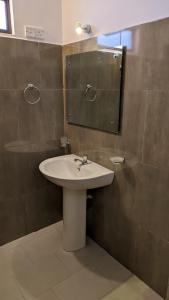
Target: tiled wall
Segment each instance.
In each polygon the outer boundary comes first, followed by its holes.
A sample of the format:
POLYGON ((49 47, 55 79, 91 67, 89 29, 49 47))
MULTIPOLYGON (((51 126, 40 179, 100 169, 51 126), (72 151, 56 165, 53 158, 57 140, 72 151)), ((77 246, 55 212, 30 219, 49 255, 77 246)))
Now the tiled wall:
MULTIPOLYGON (((122 155, 127 159, 124 166, 116 169, 116 176, 113 185, 92 191, 93 199, 88 202, 88 224, 89 234, 112 255, 141 278, 165 298, 169 273, 169 54, 169 41, 168 37, 169 27, 169 19, 146 24, 128 29, 132 38, 131 43, 131 49, 127 50, 126 59, 125 80, 123 106, 122 126, 121 135, 114 135, 82 127, 65 124, 65 132, 70 138, 73 152, 88 153, 90 158, 114 170, 109 158, 114 155, 122 155)), ((98 49, 97 38, 64 46, 64 55, 98 49)))
POLYGON ((55 186, 42 177, 38 169, 39 163, 46 158, 60 153, 59 144, 59 139, 63 132, 63 106, 62 83, 62 51, 61 47, 48 44, 42 44, 15 39, 1 38, 0 39, 0 245, 52 223, 61 218, 62 212, 61 204, 62 200, 62 193, 60 188, 55 186), (29 81, 40 87, 41 97, 41 101, 35 105, 31 105, 25 102, 23 95, 23 90, 29 81))

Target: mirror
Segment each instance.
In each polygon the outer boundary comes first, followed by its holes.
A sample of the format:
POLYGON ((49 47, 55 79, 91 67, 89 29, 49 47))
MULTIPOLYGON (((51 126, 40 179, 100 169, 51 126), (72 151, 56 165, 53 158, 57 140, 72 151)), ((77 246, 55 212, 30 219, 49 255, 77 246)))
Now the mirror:
POLYGON ((113 133, 119 133, 120 127, 120 113, 121 109, 122 87, 123 61, 124 49, 100 49, 96 51, 86 52, 66 56, 66 95, 67 117, 67 123, 79 125, 96 129, 113 133))

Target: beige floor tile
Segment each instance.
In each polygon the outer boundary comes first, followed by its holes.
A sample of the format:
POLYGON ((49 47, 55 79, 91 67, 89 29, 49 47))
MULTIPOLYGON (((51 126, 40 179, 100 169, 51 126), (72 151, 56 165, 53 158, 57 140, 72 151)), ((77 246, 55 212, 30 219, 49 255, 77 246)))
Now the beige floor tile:
POLYGON ((92 273, 91 271, 83 270, 74 275, 69 279, 60 284, 54 288, 54 291, 59 298, 59 299, 64 300, 94 300, 98 299, 113 289, 110 283, 106 279, 102 278, 96 274, 92 273))
POLYGON ((97 274, 98 274, 104 278, 106 278, 111 281, 119 283, 123 282, 128 279, 131 275, 131 272, 124 267, 111 256, 102 248, 100 246, 90 239, 88 239, 88 243, 87 248, 84 248, 79 251, 75 252, 75 255, 77 259, 78 259, 85 269, 93 271, 97 274))
POLYGON ((38 297, 32 295, 28 293, 24 294, 24 299, 27 300, 59 300, 55 293, 51 290, 49 290, 39 296, 36 296, 38 297))
POLYGON ((24 300, 24 298, 17 285, 15 281, 12 277, 8 277, 7 279, 6 277, 4 281, 3 279, 3 284, 1 281, 0 290, 0 299, 3 300, 24 300))
MULTIPOLYGON (((104 267, 103 258, 101 259, 102 263, 100 268, 96 268, 96 266, 93 268, 87 269, 87 267, 74 275, 60 284, 54 287, 54 290, 57 296, 62 300, 94 300, 99 299, 114 289, 129 278, 131 274, 124 268, 119 265, 119 264, 109 260, 110 265, 108 266, 106 261, 104 267), (108 272, 106 275, 106 269, 108 268, 108 272)), ((100 264, 98 259, 97 263, 100 264)))
POLYGON ((65 265, 61 262, 54 256, 46 256, 45 260, 42 263, 42 260, 36 261, 36 264, 30 263, 26 265, 22 266, 16 266, 15 271, 15 277, 22 292, 25 297, 28 297, 28 295, 36 297, 45 292, 52 287, 58 283, 61 282, 69 277, 70 277, 71 273, 70 271, 66 269, 65 265))
POLYGON ((86 248, 84 248, 78 251, 71 253, 72 252, 67 252, 63 250, 61 245, 57 248, 56 252, 56 256, 73 272, 77 272, 84 268, 87 269, 97 271, 95 272, 102 275, 105 277, 109 277, 113 276, 112 271, 114 272, 114 269, 112 269, 112 263, 114 268, 116 267, 117 268, 117 272, 121 272, 130 276, 130 272, 127 270, 117 262, 103 249, 93 241, 92 240, 88 238, 87 240, 87 244, 86 248), (105 270, 105 263, 107 267, 105 270))
POLYGON ((0 250, 0 283, 1 281, 1 277, 2 277, 6 276, 11 275, 13 274, 12 269, 12 259, 13 249, 9 247, 1 247, 0 250))
POLYGON ((23 248, 26 254, 29 258, 33 262, 39 261, 40 257, 43 261, 43 258, 44 260, 46 255, 50 255, 55 253, 57 248, 60 246, 61 242, 61 235, 60 231, 51 231, 53 232, 43 234, 45 233, 38 234, 38 237, 26 242, 23 245, 22 243, 22 248, 23 248))
POLYGON ((83 265, 81 263, 76 257, 73 252, 66 252, 62 247, 62 245, 60 245, 56 250, 55 254, 57 258, 61 260, 59 261, 62 261, 65 266, 70 270, 72 274, 80 271, 83 267, 83 265))
POLYGON ((49 291, 45 293, 39 297, 38 298, 37 300, 59 300, 59 299, 53 291, 49 291))
POLYGON ((4 246, 0 247, 0 300, 80 300, 96 300, 100 299, 109 300, 163 300, 145 284, 135 276, 131 276, 131 273, 114 259, 104 250, 93 241, 88 239, 87 247, 73 253, 65 252, 62 248, 62 221, 46 228, 4 246))
POLYGON ((1 283, 5 277, 11 275, 15 277, 16 272, 18 268, 22 267, 27 268, 27 266, 30 266, 30 261, 26 256, 22 248, 18 246, 13 248, 12 248, 0 249, 0 286, 1 284, 1 283))
POLYGON ((124 300, 122 299, 129 300, 162 300, 162 298, 151 289, 148 286, 135 276, 132 276, 127 282, 122 285, 105 297, 101 300, 124 300))
POLYGON ((102 255, 105 255, 106 252, 94 242, 90 239, 88 237, 87 241, 87 245, 86 248, 80 250, 75 252, 67 252, 62 248, 62 244, 59 245, 56 250, 56 256, 73 272, 71 273, 78 272, 82 269, 90 266, 91 267, 93 266, 93 262, 96 261, 98 264, 98 258, 99 260, 102 255))

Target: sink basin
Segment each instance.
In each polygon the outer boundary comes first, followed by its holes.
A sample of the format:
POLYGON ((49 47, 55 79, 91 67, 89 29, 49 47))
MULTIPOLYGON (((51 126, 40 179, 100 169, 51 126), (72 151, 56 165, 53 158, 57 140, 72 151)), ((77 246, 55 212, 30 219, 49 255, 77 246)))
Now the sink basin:
POLYGON ((97 164, 93 162, 89 161, 89 164, 85 165, 81 167, 80 171, 78 170, 79 162, 75 162, 74 159, 80 159, 80 157, 73 155, 66 155, 64 156, 56 157, 48 159, 44 161, 40 164, 39 168, 43 175, 50 181, 56 184, 65 188, 77 190, 91 189, 105 186, 111 184, 114 176, 114 172, 97 164))
POLYGON ((55 184, 63 187, 63 248, 67 251, 75 251, 86 246, 86 210, 87 190, 90 189, 101 187, 109 185, 113 182, 114 172, 95 163, 90 161, 89 160, 87 164, 83 165, 79 168, 80 162, 74 159, 80 159, 82 158, 72 154, 63 156, 51 158, 44 161, 39 165, 39 169, 42 174, 50 181, 55 184))

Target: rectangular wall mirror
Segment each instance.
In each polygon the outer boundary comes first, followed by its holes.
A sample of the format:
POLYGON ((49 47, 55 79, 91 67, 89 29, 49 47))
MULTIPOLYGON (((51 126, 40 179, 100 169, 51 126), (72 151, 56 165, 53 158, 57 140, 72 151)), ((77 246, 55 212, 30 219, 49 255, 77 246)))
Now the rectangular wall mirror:
POLYGON ((68 123, 92 128, 100 130, 118 134, 120 129, 120 117, 122 94, 123 61, 124 49, 112 49, 100 49, 96 51, 87 52, 66 56, 66 95, 67 117, 68 123))

